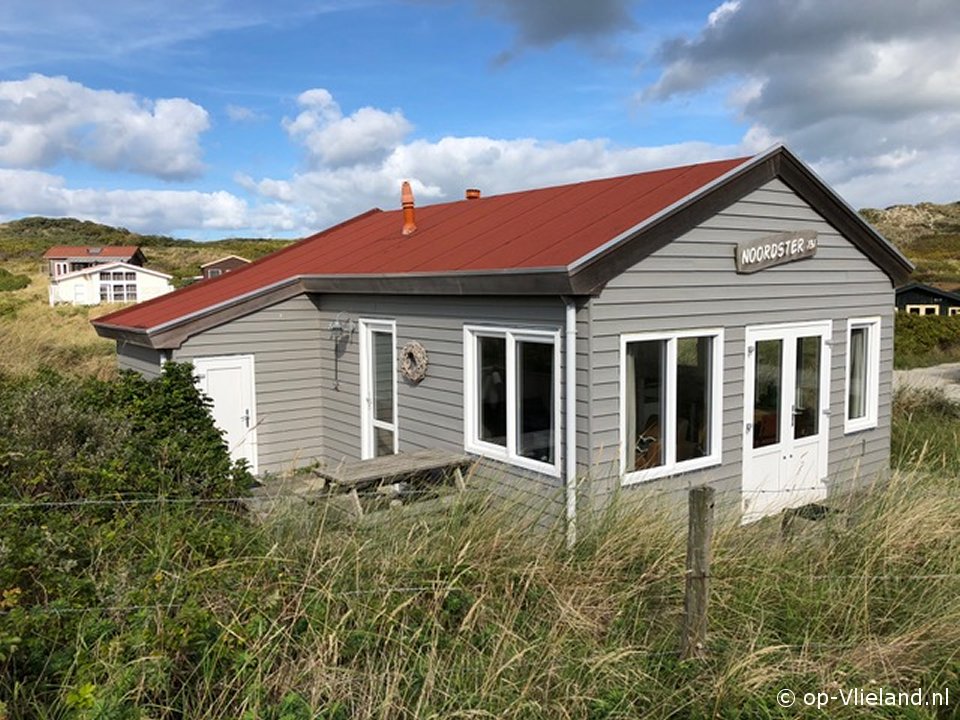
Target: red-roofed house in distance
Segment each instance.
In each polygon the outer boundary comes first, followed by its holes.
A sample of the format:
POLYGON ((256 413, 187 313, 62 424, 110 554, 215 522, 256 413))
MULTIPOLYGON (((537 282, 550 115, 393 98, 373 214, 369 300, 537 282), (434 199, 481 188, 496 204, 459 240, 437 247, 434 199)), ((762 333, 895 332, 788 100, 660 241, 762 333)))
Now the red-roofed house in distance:
POLYGON ((481 458, 475 477, 486 479, 548 515, 565 517, 572 536, 579 507, 601 508, 614 497, 648 489, 682 499, 684 488, 710 483, 720 504, 739 510, 745 521, 823 499, 854 482, 871 482, 889 463, 894 285, 906 279, 912 265, 793 154, 781 146, 749 158, 731 159, 494 196, 469 191, 463 200, 416 207, 408 187, 402 194, 402 210, 371 210, 239 269, 93 321, 100 335, 116 339, 120 365, 154 377, 166 360, 193 361, 232 451, 263 475, 314 462, 332 468, 379 456, 434 449, 481 458))
POLYGON ((45 252, 42 258, 46 261, 49 277, 49 302, 51 306, 61 303, 80 305, 96 305, 102 303, 132 303, 155 298, 172 291, 172 276, 142 266, 147 260, 138 246, 55 246, 45 252))

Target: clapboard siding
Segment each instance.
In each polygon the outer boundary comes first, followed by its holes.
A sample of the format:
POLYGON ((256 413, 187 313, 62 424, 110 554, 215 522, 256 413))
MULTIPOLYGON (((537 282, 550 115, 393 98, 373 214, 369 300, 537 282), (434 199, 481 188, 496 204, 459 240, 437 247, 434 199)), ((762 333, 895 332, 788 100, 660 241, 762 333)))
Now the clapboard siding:
POLYGON ((137 372, 147 379, 153 379, 159 376, 161 372, 161 356, 159 351, 122 341, 117 341, 117 349, 118 369, 123 370, 131 370, 137 372))
POLYGON ((742 473, 744 346, 746 326, 808 321, 832 320, 830 404, 828 480, 833 484, 869 479, 886 469, 889 461, 890 411, 893 335, 893 293, 890 278, 824 220, 818 213, 783 183, 776 180, 755 191, 613 279, 589 305, 590 376, 589 415, 592 491, 599 505, 615 494, 661 492, 707 482, 729 494, 728 503, 739 502, 742 473), (722 440, 722 460, 719 466, 624 488, 619 483, 620 336, 625 333, 724 328, 724 372, 722 440), (878 428, 846 435, 843 430, 847 320, 851 317, 881 316, 881 397, 878 428), (800 228, 819 232, 817 256, 748 275, 735 274, 734 254, 737 242, 800 228))
MULTIPOLYGON (((517 298, 374 296, 350 295, 325 295, 318 298, 320 327, 325 329, 340 315, 341 322, 365 320, 391 320, 396 322, 397 351, 410 340, 420 341, 429 355, 427 376, 417 385, 398 377, 398 426, 400 451, 411 451, 423 448, 439 448, 462 451, 464 447, 463 325, 491 325, 507 327, 563 331, 564 305, 560 298, 542 299, 517 298)), ((332 463, 359 459, 361 449, 359 327, 342 343, 338 357, 339 389, 334 389, 334 357, 332 341, 324 339, 319 359, 319 373, 324 390, 324 400, 325 458, 332 463)), ((500 494, 512 496, 519 492, 531 509, 539 511, 545 502, 554 514, 560 511, 558 490, 563 482, 558 478, 523 471, 510 465, 487 461, 477 471, 500 494)), ((587 377, 581 376, 585 395, 587 377)), ((584 438, 583 452, 588 449, 584 438)))
POLYGON ((276 473, 315 461, 323 455, 323 447, 320 374, 319 369, 322 344, 318 309, 312 299, 306 295, 300 295, 191 337, 173 354, 176 361, 190 361, 199 357, 241 354, 253 354, 257 401, 259 472, 276 473))

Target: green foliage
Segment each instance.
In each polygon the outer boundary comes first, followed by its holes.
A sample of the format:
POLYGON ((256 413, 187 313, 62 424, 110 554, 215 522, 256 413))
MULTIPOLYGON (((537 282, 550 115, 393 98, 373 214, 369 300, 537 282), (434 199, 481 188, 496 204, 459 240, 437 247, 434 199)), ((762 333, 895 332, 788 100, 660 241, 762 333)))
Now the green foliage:
POLYGON ((19 290, 23 289, 29 286, 30 282, 30 278, 25 275, 17 275, 13 274, 4 268, 0 268, 0 292, 5 292, 19 290))
MULTIPOLYGON (((960 678, 960 537, 954 521, 960 509, 960 410, 934 394, 899 395, 893 411, 896 472, 891 482, 868 494, 830 501, 836 511, 818 523, 798 520, 787 534, 776 517, 743 528, 718 520, 714 543, 708 652, 704 661, 681 661, 676 654, 683 604, 685 528, 657 501, 616 506, 598 523, 583 522, 577 551, 567 552, 560 537, 469 498, 435 515, 392 515, 384 525, 346 528, 333 522, 321 504, 301 504, 256 524, 230 506, 188 500, 206 497, 207 485, 195 484, 183 502, 133 505, 10 508, 0 499, 0 718, 26 718, 343 720, 358 718, 704 718, 875 717, 883 708, 781 709, 775 697, 784 686, 801 693, 850 688, 955 689, 960 678)), ((187 368, 168 365, 164 379, 153 384, 124 377, 115 389, 94 382, 77 388, 49 373, 23 383, 0 382, 0 412, 22 417, 8 426, 61 461, 73 454, 94 465, 122 456, 109 496, 119 496, 123 478, 144 478, 131 442, 177 432, 181 423, 206 438, 187 368), (37 424, 60 423, 53 429, 23 429, 23 416, 47 403, 57 404, 37 416, 37 424), (78 412, 96 402, 97 419, 78 412)), ((15 466, 19 484, 50 471, 43 463, 15 466)), ((169 464, 153 491, 161 492, 181 470, 169 464)), ((926 708, 883 717, 935 717, 926 708)), ((73 496, 53 488, 35 499, 73 496)), ((13 466, 0 468, 4 489, 13 466)))
POLYGON ((895 368, 925 367, 942 363, 960 361, 960 316, 921 316, 900 312, 895 315, 895 368))

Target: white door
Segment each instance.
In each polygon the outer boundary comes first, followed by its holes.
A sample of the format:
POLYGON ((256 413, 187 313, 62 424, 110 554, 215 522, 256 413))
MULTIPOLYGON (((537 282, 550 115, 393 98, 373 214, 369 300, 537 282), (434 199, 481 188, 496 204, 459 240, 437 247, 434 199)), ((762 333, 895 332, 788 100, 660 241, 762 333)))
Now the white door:
POLYGON ((397 368, 395 333, 395 321, 361 320, 360 319, 361 458, 366 459, 394 454, 398 451, 397 412, 397 368))
POLYGON ((233 460, 246 460, 252 472, 257 474, 257 423, 255 401, 254 359, 253 355, 237 355, 197 358, 193 360, 198 389, 212 399, 212 414, 215 424, 221 431, 233 460))
POLYGON ((73 305, 85 305, 87 296, 85 281, 79 280, 74 286, 74 296, 73 305))
POLYGON ((821 322, 747 328, 744 378, 743 475, 742 521, 746 523, 788 508, 815 502, 826 497, 829 424, 830 354, 829 345, 832 322, 821 322))

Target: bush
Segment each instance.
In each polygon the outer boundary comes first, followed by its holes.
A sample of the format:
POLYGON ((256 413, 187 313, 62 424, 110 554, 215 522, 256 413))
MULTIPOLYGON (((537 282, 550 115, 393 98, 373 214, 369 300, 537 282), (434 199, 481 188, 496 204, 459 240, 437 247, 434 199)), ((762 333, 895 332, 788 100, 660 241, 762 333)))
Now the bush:
POLYGON ((960 361, 960 316, 921 316, 900 312, 895 315, 895 367, 900 368, 923 367, 946 362, 960 361))
POLYGON ((30 285, 31 279, 25 275, 15 275, 3 268, 0 268, 0 292, 13 291, 23 289, 30 285))

